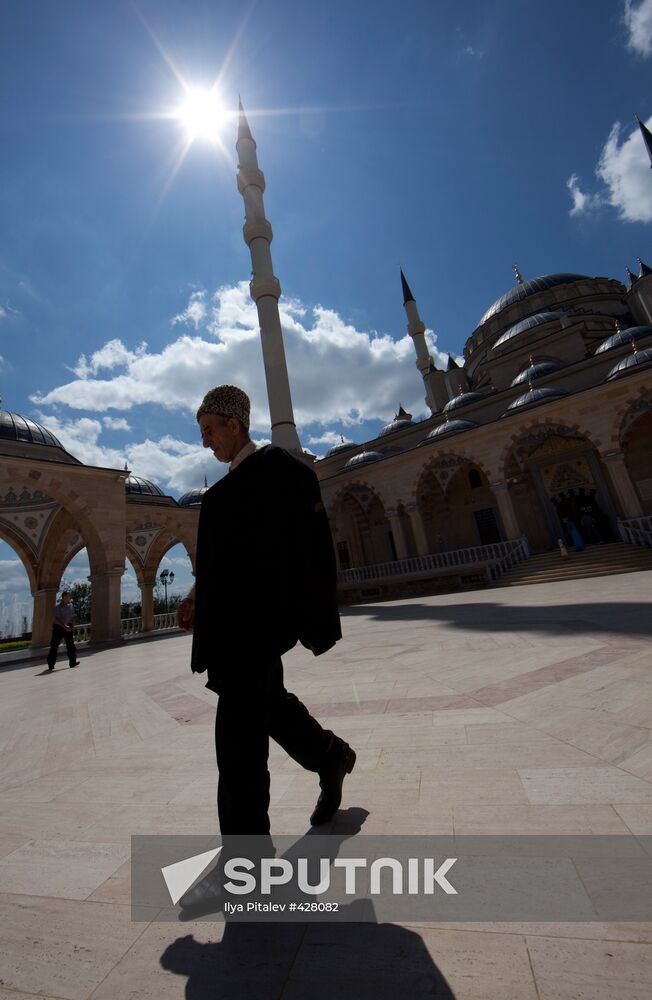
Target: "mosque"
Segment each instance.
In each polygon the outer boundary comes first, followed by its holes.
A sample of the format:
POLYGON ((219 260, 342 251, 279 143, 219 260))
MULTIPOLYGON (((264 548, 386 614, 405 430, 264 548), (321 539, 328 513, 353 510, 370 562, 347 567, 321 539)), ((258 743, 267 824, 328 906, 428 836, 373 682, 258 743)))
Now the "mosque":
MULTIPOLYGON (((639 259, 638 275, 628 270, 627 286, 612 278, 555 272, 526 281, 515 268, 516 283, 488 308, 466 341, 462 366, 450 357, 446 372, 436 368, 428 351, 423 321, 406 277, 401 273, 403 305, 430 416, 418 422, 397 403, 397 413, 373 441, 338 444, 315 464, 335 541, 343 600, 408 593, 410 586, 465 586, 493 580, 516 563, 538 553, 573 547, 579 535, 587 543, 627 542, 652 548, 652 269, 639 259)), ((92 586, 92 640, 115 640, 121 636, 120 582, 129 558, 141 589, 142 632, 154 629, 153 594, 159 562, 169 549, 182 542, 194 567, 198 513, 205 486, 174 500, 153 483, 121 470, 90 467, 70 455, 50 431, 26 417, 0 410, 0 537, 15 549, 27 572, 33 597, 32 646, 48 643, 56 595, 67 563, 81 548, 87 548, 92 586)), ((251 289, 260 320, 273 441, 311 460, 302 449, 295 427, 278 307, 281 290, 271 262, 272 230, 263 210, 265 183, 245 113, 240 105, 238 187, 245 203, 244 239, 250 249, 253 273, 251 289)))

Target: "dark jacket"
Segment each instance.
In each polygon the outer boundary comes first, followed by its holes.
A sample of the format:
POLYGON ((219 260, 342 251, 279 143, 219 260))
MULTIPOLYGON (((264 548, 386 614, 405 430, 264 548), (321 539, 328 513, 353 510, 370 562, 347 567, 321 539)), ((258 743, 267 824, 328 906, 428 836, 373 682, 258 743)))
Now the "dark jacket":
POLYGON ((331 534, 315 473, 309 466, 283 449, 269 445, 249 456, 204 494, 198 529, 192 671, 209 673, 209 686, 219 691, 220 677, 248 662, 281 655, 299 641, 318 656, 342 637, 336 600, 336 562, 331 534))

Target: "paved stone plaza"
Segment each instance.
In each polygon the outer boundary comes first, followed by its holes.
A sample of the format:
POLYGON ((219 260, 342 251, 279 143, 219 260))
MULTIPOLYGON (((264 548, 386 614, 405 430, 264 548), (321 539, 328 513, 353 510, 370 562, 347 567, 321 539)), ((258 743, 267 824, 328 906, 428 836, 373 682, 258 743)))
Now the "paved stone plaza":
MULTIPOLYGON (((338 998, 454 997, 458 1000, 645 1000, 652 995, 652 924, 621 924, 245 925, 219 922, 131 923, 129 856, 131 833, 210 833, 215 830, 214 697, 188 669, 190 637, 176 636, 82 655, 80 668, 70 671, 63 656, 52 676, 33 663, 2 669, 0 819, 0 1000, 30 997, 112 1000, 257 998, 292 1000, 338 998)), ((287 683, 321 718, 358 749, 358 765, 346 783, 343 808, 368 811, 363 833, 481 834, 652 834, 652 572, 423 598, 346 609, 341 644, 318 660, 300 648, 285 657, 287 683)), ((271 754, 273 831, 303 835, 317 792, 317 782, 274 747, 271 754)), ((344 812, 331 828, 336 833, 348 816, 344 812)))

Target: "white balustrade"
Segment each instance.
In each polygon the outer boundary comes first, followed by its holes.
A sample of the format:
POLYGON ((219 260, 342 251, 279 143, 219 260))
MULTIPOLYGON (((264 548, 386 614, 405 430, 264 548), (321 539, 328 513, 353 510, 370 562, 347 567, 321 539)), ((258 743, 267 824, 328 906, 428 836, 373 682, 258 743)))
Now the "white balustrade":
POLYGON ((642 516, 634 518, 618 520, 618 527, 622 540, 630 544, 652 548, 652 516, 642 516))
POLYGON ((373 581, 428 575, 450 575, 458 569, 477 570, 484 570, 490 583, 494 581, 501 573, 530 555, 529 545, 525 536, 516 539, 440 553, 436 553, 339 571, 338 576, 338 584, 347 586, 373 581))
MULTIPOLYGON (((143 617, 131 617, 121 620, 121 636, 130 637, 143 634, 143 617)), ((176 611, 154 615, 154 631, 172 630, 178 628, 176 611)), ((74 626, 74 639, 76 643, 88 642, 91 638, 91 623, 86 623, 74 626)))

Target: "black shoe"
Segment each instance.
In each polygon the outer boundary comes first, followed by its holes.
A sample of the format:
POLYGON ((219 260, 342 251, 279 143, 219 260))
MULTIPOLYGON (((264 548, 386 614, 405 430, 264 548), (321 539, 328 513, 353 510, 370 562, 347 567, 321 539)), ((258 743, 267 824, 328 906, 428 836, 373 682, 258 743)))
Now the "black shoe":
POLYGON ((76 667, 76 666, 80 665, 80 661, 77 661, 74 663, 69 664, 70 668, 76 667))
POLYGON ((223 869, 222 864, 215 868, 207 876, 189 890, 179 899, 178 904, 182 910, 181 919, 193 919, 205 915, 218 912, 222 907, 224 902, 223 887, 223 869))
POLYGON ((48 671, 52 671, 54 670, 54 666, 48 666, 48 671))
POLYGON ((330 820, 339 808, 342 797, 342 787, 345 776, 352 771, 356 761, 356 755, 350 746, 340 739, 333 735, 323 767, 319 771, 321 792, 315 808, 310 818, 311 825, 315 826, 323 824, 330 820))

